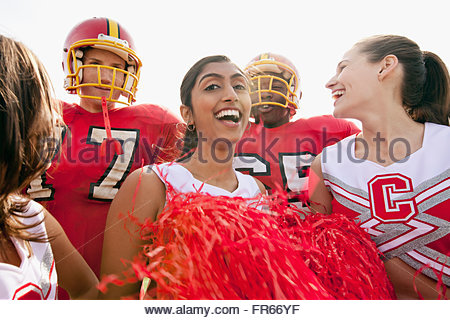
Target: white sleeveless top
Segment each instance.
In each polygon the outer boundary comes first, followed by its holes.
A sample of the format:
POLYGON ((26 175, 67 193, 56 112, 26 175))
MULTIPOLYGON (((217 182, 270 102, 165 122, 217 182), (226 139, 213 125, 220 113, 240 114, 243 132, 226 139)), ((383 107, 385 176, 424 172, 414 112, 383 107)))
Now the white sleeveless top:
POLYGON ((235 170, 235 174, 238 180, 238 188, 232 192, 223 189, 206 183, 194 178, 190 171, 178 163, 173 162, 171 163, 167 163, 156 165, 146 166, 151 168, 166 186, 166 188, 169 183, 177 193, 199 192, 213 196, 225 196, 232 197, 253 198, 260 194, 261 192, 254 178, 248 175, 243 174, 235 170))
MULTIPOLYGON (((31 253, 28 248, 25 241, 11 237, 13 243, 22 262, 19 267, 4 263, 0 263, 0 299, 25 300, 52 300, 56 299, 57 287, 57 277, 54 259, 50 243, 46 242, 42 243, 34 242, 28 242, 31 247, 31 253)), ((42 206, 36 202, 30 201, 28 209, 23 215, 30 216, 38 212, 41 212, 34 217, 24 218, 20 218, 21 222, 25 223, 29 225, 43 220, 44 215, 42 206)), ((44 221, 35 227, 28 229, 29 232, 35 234, 43 234, 47 237, 44 221)))
MULTIPOLYGON (((360 221, 362 227, 369 233, 379 249, 387 258, 398 257, 415 269, 428 265, 438 273, 442 271, 444 283, 450 286, 450 127, 426 122, 422 147, 407 157, 385 167, 369 160, 357 159, 355 155, 355 135, 346 138, 334 145, 324 149, 322 155, 322 169, 325 185, 331 190, 333 197, 333 212, 341 212, 360 221)), ((426 268, 423 272, 436 280, 435 272, 426 268)))

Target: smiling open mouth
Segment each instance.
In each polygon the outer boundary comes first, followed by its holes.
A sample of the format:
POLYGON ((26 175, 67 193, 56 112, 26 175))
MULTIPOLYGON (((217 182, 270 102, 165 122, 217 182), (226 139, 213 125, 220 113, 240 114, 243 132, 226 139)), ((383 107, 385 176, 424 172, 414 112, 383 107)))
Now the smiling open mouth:
POLYGON ((242 114, 237 110, 233 110, 229 109, 227 110, 223 110, 215 114, 215 118, 222 121, 232 121, 235 123, 239 122, 242 116, 242 114))
POLYGON ((342 96, 345 92, 344 90, 338 90, 334 92, 332 96, 333 99, 336 100, 342 96))

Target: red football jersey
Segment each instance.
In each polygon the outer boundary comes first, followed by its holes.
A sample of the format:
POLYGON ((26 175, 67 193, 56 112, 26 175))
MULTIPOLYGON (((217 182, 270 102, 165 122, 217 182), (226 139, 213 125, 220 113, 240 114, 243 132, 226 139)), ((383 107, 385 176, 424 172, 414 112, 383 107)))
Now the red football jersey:
POLYGON ((287 190, 290 195, 289 202, 300 202, 306 195, 308 180, 309 168, 315 156, 321 152, 324 147, 331 145, 344 138, 360 131, 354 123, 345 120, 337 119, 330 115, 325 115, 304 119, 300 119, 275 128, 266 128, 259 124, 252 124, 237 145, 233 166, 238 170, 256 177, 271 191, 278 190, 287 190))
POLYGON ((159 106, 147 104, 117 108, 109 111, 112 137, 120 141, 123 151, 122 155, 115 154, 111 144, 103 157, 100 152, 100 144, 107 137, 102 113, 89 113, 78 105, 63 103, 63 118, 67 127, 62 134, 62 144, 49 169, 39 178, 33 181, 26 191, 33 199, 41 202, 54 216, 62 226, 72 243, 79 251, 96 274, 99 275, 100 269, 105 223, 110 204, 128 174, 142 165, 168 161, 172 161, 177 152, 176 142, 178 138, 177 124, 181 121, 169 111, 159 106))

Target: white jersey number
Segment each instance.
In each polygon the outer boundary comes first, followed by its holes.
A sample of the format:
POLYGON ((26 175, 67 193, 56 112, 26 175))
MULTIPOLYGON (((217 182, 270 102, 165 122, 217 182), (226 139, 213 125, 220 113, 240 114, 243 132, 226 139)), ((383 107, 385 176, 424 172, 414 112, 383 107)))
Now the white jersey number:
POLYGON ((295 192, 299 192, 306 191, 308 186, 308 176, 306 173, 311 164, 315 157, 316 156, 309 152, 303 152, 299 153, 280 153, 279 156, 280 169, 283 180, 283 184, 287 189, 289 191, 295 192))
POLYGON ((255 176, 268 176, 271 174, 270 167, 270 163, 261 157, 257 154, 249 153, 241 153, 236 155, 233 159, 233 166, 235 170, 242 171, 248 171, 250 175, 255 176))
MULTIPOLYGON (((36 178, 31 182, 26 191, 29 196, 33 199, 37 201, 48 201, 54 199, 54 195, 55 189, 54 191, 53 185, 46 183, 46 170, 42 175, 36 178)), ((66 126, 61 126, 56 130, 60 130, 59 139, 56 144, 56 148, 54 156, 52 160, 53 161, 55 157, 60 151, 60 149, 68 130, 66 126)))
MULTIPOLYGON (((96 200, 104 200, 108 201, 114 199, 122 182, 123 182, 131 168, 135 152, 138 142, 138 130, 134 129, 112 129, 111 130, 112 137, 117 140, 122 142, 123 154, 119 155, 115 154, 108 167, 98 181, 90 184, 89 198, 96 200)), ((106 130, 103 128, 91 127, 89 131, 87 143, 90 144, 101 144, 103 140, 107 138, 106 130)))
MULTIPOLYGON (((283 187, 289 192, 297 193, 297 194, 305 192, 308 186, 308 180, 307 171, 315 157, 315 155, 309 152, 301 152, 297 153, 281 153, 278 155, 279 159, 279 164, 281 176, 283 180, 283 187)), ((257 154, 251 153, 240 153, 235 155, 233 162, 233 167, 239 171, 248 171, 250 175, 257 177, 260 176, 271 176, 271 170, 270 163, 257 154)), ((299 207, 305 206, 298 200, 292 199, 289 201, 295 203, 299 207)))

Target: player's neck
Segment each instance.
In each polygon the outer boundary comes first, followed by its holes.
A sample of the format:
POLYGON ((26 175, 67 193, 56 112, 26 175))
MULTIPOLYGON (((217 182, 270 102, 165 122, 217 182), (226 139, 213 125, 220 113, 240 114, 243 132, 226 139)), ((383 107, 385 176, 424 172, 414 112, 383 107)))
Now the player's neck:
MULTIPOLYGON (((87 111, 87 112, 94 113, 100 113, 103 111, 102 108, 101 100, 99 100, 88 98, 84 98, 80 99, 80 107, 87 111)), ((107 102, 108 110, 111 110, 115 108, 115 104, 111 102, 107 102)))
POLYGON ((279 119, 281 120, 274 123, 270 122, 263 122, 263 126, 266 128, 270 129, 279 127, 289 122, 289 119, 290 118, 286 119, 282 118, 284 119, 279 119))

